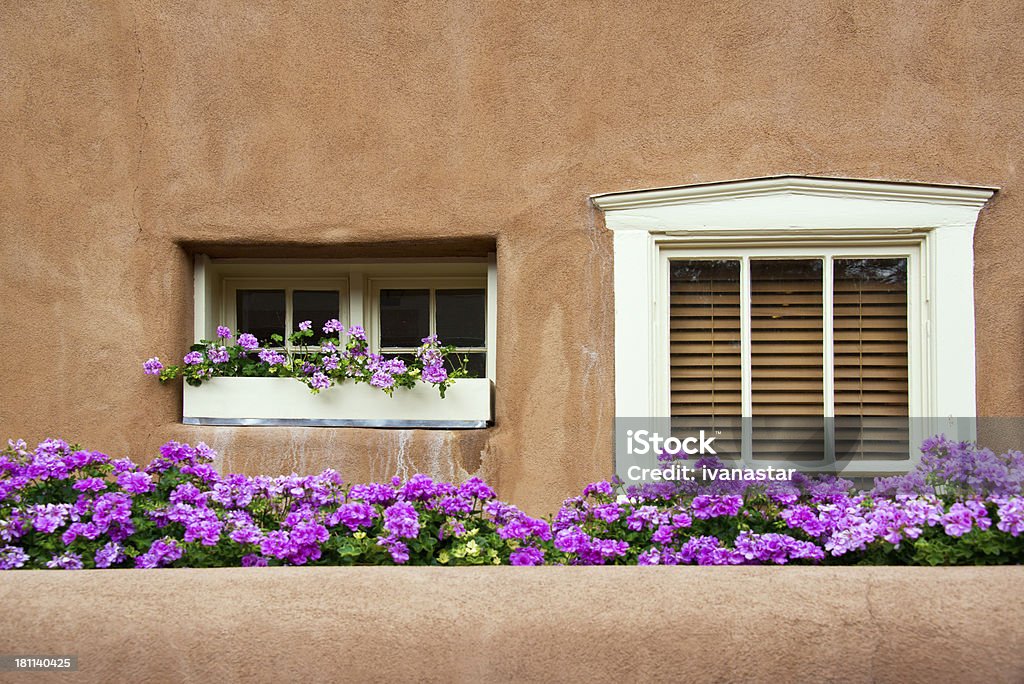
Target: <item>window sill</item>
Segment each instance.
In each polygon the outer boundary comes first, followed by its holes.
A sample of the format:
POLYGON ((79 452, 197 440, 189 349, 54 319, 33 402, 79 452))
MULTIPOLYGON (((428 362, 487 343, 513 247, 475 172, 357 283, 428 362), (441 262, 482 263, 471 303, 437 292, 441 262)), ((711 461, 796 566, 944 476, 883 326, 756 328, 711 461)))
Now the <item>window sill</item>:
POLYGON ((304 384, 292 378, 215 378, 198 387, 184 385, 183 422, 190 425, 350 427, 391 428, 478 429, 492 424, 492 382, 487 379, 459 379, 446 392, 446 397, 441 399, 435 387, 420 383, 413 389, 397 389, 392 398, 369 385, 350 383, 336 385, 314 396, 304 384))

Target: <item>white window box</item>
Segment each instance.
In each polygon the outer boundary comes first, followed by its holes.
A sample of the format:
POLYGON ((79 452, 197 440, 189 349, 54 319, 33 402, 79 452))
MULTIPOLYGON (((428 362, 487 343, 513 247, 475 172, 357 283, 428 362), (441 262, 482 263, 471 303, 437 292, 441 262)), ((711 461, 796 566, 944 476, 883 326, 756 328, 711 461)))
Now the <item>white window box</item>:
POLYGON ((200 388, 184 384, 183 419, 184 424, 238 426, 243 425, 402 428, 444 428, 453 429, 484 428, 492 422, 492 382, 488 379, 461 378, 448 388, 444 400, 440 397, 436 387, 418 383, 414 389, 397 388, 392 397, 369 385, 349 382, 334 386, 315 395, 301 382, 293 378, 231 378, 221 377, 205 382, 200 388))

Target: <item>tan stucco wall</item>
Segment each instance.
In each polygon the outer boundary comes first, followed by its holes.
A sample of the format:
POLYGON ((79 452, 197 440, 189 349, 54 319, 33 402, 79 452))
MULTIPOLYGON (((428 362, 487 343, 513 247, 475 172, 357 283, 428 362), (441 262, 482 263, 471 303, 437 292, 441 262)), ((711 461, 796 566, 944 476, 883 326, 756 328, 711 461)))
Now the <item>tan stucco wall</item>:
POLYGON ((497 486, 501 495, 541 513, 588 481, 610 475, 613 406, 611 253, 609 235, 586 199, 592 193, 785 173, 990 185, 1003 188, 979 221, 976 246, 979 406, 982 414, 1024 415, 1024 300, 1018 295, 1024 242, 1017 237, 1024 209, 1017 172, 1024 129, 1024 5, 1014 0, 963 2, 873 1, 673 2, 539 2, 281 3, 3 2, 0 8, 0 338, 0 433, 32 439, 54 434, 120 455, 146 456, 167 438, 204 440, 224 451, 224 468, 249 472, 314 471, 331 465, 353 480, 424 469, 437 475, 477 471, 497 486), (393 240, 435 247, 437 238, 457 239, 452 249, 497 244, 500 279, 497 426, 485 432, 453 434, 316 429, 193 429, 180 426, 180 392, 160 387, 139 371, 143 358, 183 352, 191 329, 191 263, 185 246, 220 245, 228 252, 345 254, 346 246, 393 240))
POLYGON ((1024 681, 1024 569, 1014 568, 277 568, 133 571, 13 571, 0 581, 0 651, 7 655, 78 655, 78 674, 0 675, 0 681, 154 682, 316 681, 565 682, 926 682, 930 683, 1009 682, 1024 681))

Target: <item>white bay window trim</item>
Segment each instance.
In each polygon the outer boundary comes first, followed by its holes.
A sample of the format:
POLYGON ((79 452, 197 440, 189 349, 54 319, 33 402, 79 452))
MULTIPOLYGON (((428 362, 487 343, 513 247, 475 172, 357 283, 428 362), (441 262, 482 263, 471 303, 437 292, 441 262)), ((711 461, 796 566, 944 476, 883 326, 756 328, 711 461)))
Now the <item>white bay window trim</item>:
POLYGON ((943 419, 933 430, 962 439, 975 438, 973 418, 976 414, 973 249, 974 230, 980 210, 995 192, 993 188, 792 176, 785 176, 597 195, 590 198, 604 213, 606 226, 613 232, 615 318, 615 401, 617 417, 669 417, 667 267, 669 259, 731 255, 749 259, 752 254, 800 255, 825 247, 898 254, 902 245, 914 253, 919 267, 911 285, 910 306, 918 314, 918 350, 911 349, 911 417, 943 419))

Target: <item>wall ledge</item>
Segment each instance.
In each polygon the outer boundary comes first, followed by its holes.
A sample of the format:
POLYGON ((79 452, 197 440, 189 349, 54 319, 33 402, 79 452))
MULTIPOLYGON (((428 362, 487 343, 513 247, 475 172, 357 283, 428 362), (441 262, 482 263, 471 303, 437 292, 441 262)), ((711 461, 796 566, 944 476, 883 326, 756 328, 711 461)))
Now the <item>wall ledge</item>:
MULTIPOLYGON (((611 568, 394 568, 364 567, 65 571, 10 571, 0 575, 0 643, 5 654, 79 656, 75 681, 257 681, 341 679, 355 681, 732 681, 1022 681, 1024 670, 1024 567, 944 568, 855 567, 611 568)), ((56 681, 67 674, 35 674, 33 681, 56 681)))

